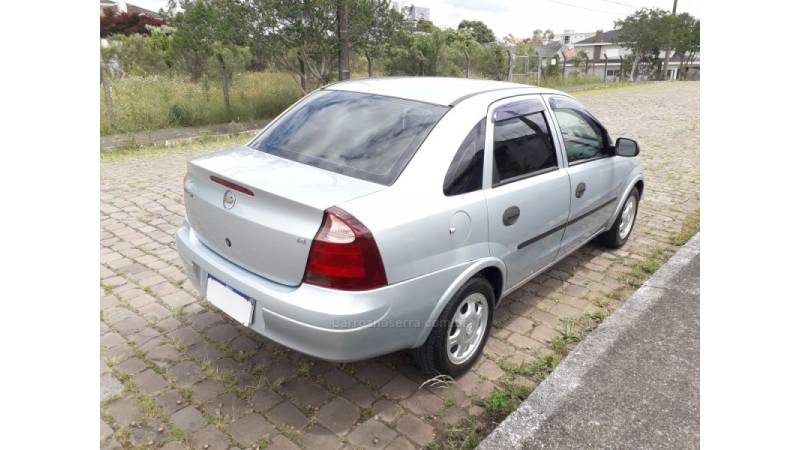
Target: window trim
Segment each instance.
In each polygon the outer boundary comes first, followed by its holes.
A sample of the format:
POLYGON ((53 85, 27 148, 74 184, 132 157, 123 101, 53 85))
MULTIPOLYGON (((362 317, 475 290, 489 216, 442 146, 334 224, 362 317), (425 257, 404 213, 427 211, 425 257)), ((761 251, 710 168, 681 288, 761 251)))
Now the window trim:
POLYGON ((503 180, 492 184, 491 188, 495 188, 537 176, 556 171, 562 169, 558 165, 542 169, 536 171, 520 175, 503 180))

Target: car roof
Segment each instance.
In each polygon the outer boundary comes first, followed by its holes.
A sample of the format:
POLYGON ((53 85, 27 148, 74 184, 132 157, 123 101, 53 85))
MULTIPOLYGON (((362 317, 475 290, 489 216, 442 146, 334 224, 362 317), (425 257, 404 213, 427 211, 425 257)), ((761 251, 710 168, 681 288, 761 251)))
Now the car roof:
POLYGON ((499 95, 504 91, 525 89, 527 93, 561 93, 558 91, 525 84, 489 80, 442 77, 382 77, 351 80, 336 83, 327 86, 322 89, 357 92, 395 97, 441 105, 454 105, 466 98, 483 93, 496 91, 499 95))

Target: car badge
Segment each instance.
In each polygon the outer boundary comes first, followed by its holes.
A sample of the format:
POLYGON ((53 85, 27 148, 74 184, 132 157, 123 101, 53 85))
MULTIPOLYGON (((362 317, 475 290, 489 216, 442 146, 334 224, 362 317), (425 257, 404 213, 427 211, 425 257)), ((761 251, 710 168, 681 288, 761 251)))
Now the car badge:
POLYGON ((223 199, 223 205, 225 209, 230 209, 234 206, 236 202, 236 198, 234 194, 231 190, 227 190, 224 194, 223 199))

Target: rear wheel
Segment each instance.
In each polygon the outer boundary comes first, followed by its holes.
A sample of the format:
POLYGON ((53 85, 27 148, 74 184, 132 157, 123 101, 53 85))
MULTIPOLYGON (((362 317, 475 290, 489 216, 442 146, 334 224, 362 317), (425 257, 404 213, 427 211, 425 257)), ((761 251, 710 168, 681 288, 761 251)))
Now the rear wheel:
POLYGON ((412 353, 417 363, 424 372, 430 374, 446 374, 454 377, 462 374, 468 370, 478 358, 488 337, 492 321, 495 298, 492 286, 484 277, 473 277, 453 297, 439 316, 428 338, 423 346, 413 350, 412 353))
POLYGON ((599 240, 608 247, 615 248, 620 248, 626 243, 632 231, 633 227, 638 211, 639 198, 640 198, 638 189, 634 188, 626 200, 619 214, 611 228, 607 231, 599 236, 599 240))

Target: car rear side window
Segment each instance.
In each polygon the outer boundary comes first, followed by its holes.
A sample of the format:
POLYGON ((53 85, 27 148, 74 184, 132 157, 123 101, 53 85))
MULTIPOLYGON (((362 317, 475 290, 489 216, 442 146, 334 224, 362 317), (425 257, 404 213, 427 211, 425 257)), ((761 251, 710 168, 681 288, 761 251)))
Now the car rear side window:
POLYGON ((494 160, 493 185, 501 184, 556 169, 557 161, 555 150, 547 123, 542 112, 497 121, 494 126, 493 150, 494 160))
POLYGON ((484 118, 472 128, 457 151, 445 176, 443 188, 445 196, 453 196, 482 189, 483 169, 483 159, 485 143, 485 133, 486 119, 484 118))
POLYGON ((322 90, 310 96, 289 111, 257 138, 251 145, 255 149, 291 160, 361 179, 386 185, 393 184, 431 130, 445 113, 448 107, 384 96, 342 91, 322 90))

